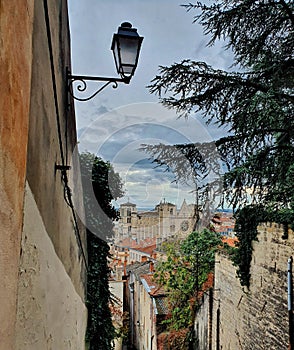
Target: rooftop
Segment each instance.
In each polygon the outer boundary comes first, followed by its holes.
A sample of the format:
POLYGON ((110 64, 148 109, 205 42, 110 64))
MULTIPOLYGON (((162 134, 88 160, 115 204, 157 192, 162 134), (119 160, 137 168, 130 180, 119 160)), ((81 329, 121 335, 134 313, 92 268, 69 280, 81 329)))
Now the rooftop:
POLYGON ((154 277, 153 273, 150 273, 146 274, 142 274, 140 277, 143 285, 152 299, 155 310, 156 315, 165 315, 169 314, 168 300, 166 296, 165 295, 165 290, 154 281, 154 277))
POLYGON ((154 280, 154 274, 152 273, 146 273, 148 274, 143 274, 140 276, 142 281, 143 280, 144 280, 148 289, 148 293, 153 297, 159 296, 163 296, 165 295, 165 291, 163 287, 158 285, 154 280))
POLYGON ((143 247, 145 246, 138 245, 134 247, 130 248, 133 250, 135 250, 146 254, 151 255, 156 248, 156 244, 152 244, 152 245, 143 247))
POLYGON ((132 203, 128 201, 128 202, 122 204, 119 206, 127 206, 136 207, 136 204, 132 203))
POLYGON ((135 276, 137 280, 139 280, 141 275, 143 274, 147 274, 150 270, 150 262, 146 261, 147 262, 136 262, 130 265, 127 265, 126 270, 128 274, 132 272, 135 276))
POLYGON ((155 301, 155 305, 157 310, 157 314, 160 315, 167 315, 169 314, 169 310, 167 298, 165 297, 158 297, 154 299, 155 301))
POLYGON ((128 248, 132 248, 136 246, 137 246, 138 243, 137 243, 136 239, 128 238, 126 238, 121 241, 115 244, 116 246, 128 248))
POLYGON ((223 243, 227 243, 230 247, 235 247, 237 242, 238 242, 238 239, 237 238, 223 237, 222 236, 222 241, 223 243))

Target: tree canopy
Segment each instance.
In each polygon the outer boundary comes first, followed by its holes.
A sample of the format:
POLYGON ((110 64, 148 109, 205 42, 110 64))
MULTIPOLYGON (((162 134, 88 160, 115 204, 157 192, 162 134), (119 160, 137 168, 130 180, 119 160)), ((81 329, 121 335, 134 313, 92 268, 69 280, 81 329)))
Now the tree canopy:
POLYGON ((111 312, 109 306, 112 300, 108 282, 110 271, 108 264, 109 252, 109 247, 107 241, 112 236, 113 220, 117 219, 118 214, 110 201, 123 195, 122 182, 118 173, 115 173, 111 164, 98 157, 93 154, 85 152, 80 155, 81 175, 83 189, 87 234, 88 269, 87 284, 87 298, 88 316, 87 339, 89 343, 89 350, 109 350, 113 349, 113 340, 116 335, 116 331, 112 323, 111 312))
POLYGON ((107 162, 91 153, 85 152, 80 155, 82 182, 84 195, 85 215, 85 220, 88 230, 98 237, 104 240, 109 240, 112 236, 113 220, 118 218, 118 214, 111 201, 123 196, 123 186, 122 181, 118 173, 115 172, 110 162, 107 162))
POLYGON ((189 234, 185 240, 179 241, 164 242, 162 248, 166 255, 166 259, 159 262, 156 266, 155 278, 159 285, 163 286, 166 292, 171 312, 170 318, 164 321, 168 325, 170 330, 176 330, 193 327, 194 313, 197 304, 196 300, 203 284, 207 280, 208 274, 214 270, 215 251, 223 245, 219 234, 206 228, 203 231, 195 231, 189 234))
POLYGON ((166 107, 176 109, 179 114, 186 117, 193 113, 199 112, 208 124, 213 123, 219 127, 227 127, 228 134, 212 142, 180 145, 144 145, 143 149, 153 157, 155 162, 173 169, 179 181, 189 174, 195 177, 198 182, 204 184, 197 189, 203 196, 203 204, 206 200, 221 197, 221 204, 225 200, 236 209, 256 202, 274 211, 294 207, 294 150, 293 146, 294 136, 294 109, 293 105, 294 67, 293 49, 294 45, 294 5, 293 1, 275 0, 219 0, 209 5, 204 1, 183 5, 188 11, 195 11, 195 21, 203 26, 205 34, 210 37, 208 45, 212 45, 219 39, 224 40, 227 49, 231 50, 235 64, 227 71, 214 68, 204 62, 185 60, 167 67, 160 66, 159 75, 153 79, 149 87, 151 92, 159 95, 160 100, 166 107), (176 155, 180 152, 189 160, 179 166, 176 155))

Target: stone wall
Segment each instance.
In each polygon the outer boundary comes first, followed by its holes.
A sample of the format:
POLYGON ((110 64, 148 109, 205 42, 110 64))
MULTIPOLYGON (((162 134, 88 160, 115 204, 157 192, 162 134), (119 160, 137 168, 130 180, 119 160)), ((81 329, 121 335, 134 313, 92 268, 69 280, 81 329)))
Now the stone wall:
POLYGON ((258 241, 253 242, 254 251, 251 266, 251 271, 250 289, 241 288, 239 281, 236 277, 236 270, 226 255, 218 254, 216 258, 214 301, 213 309, 212 344, 212 349, 234 350, 284 349, 288 349, 288 321, 287 298, 287 260, 293 255, 294 247, 294 237, 293 232, 289 230, 289 239, 282 239, 284 229, 278 225, 264 224, 259 227, 258 241))
POLYGON ((201 306, 197 309, 196 314, 194 325, 195 339, 193 343, 193 349, 198 350, 212 350, 211 345, 212 327, 211 329, 212 323, 213 290, 210 289, 203 293, 201 300, 199 302, 201 306))

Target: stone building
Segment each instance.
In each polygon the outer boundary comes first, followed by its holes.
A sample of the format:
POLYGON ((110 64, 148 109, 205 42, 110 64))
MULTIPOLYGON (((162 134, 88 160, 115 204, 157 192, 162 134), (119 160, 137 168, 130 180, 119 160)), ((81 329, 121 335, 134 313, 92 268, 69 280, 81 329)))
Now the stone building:
POLYGON ((145 247, 143 246, 137 246, 129 249, 128 263, 140 262, 147 261, 155 261, 157 256, 156 249, 156 244, 152 244, 145 247))
POLYGON ((126 294, 126 298, 130 315, 130 348, 135 349, 150 349, 154 350, 158 349, 158 335, 166 328, 162 325, 162 321, 168 317, 169 310, 164 290, 156 284, 153 277, 154 271, 154 262, 150 261, 135 263, 127 267, 126 294))
POLYGON ((139 211, 136 205, 129 202, 125 203, 120 206, 120 220, 116 226, 116 235, 115 242, 117 243, 127 238, 130 238, 138 243, 148 238, 157 238, 159 244, 163 241, 173 237, 181 238, 186 237, 188 233, 192 232, 195 222, 195 205, 191 204, 188 205, 184 199, 180 209, 177 209, 176 205, 163 200, 152 210, 148 211, 139 211))
POLYGON ((235 225, 235 219, 233 215, 233 213, 227 212, 216 212, 212 218, 211 221, 211 225, 213 225, 215 231, 224 237, 229 237, 234 238, 235 236, 235 231, 234 233, 235 225))
POLYGON ((76 145, 76 128, 73 106, 68 106, 65 77, 66 67, 70 67, 70 52, 67 2, 62 0, 43 1, 25 0, 1 0, 0 43, 1 76, 0 115, 0 192, 1 196, 0 215, 0 277, 1 281, 0 294, 0 350, 83 349, 87 315, 85 303, 86 260, 85 233, 75 214, 70 188, 80 189, 79 168, 76 164, 69 171, 63 167, 72 164, 73 149, 76 145))

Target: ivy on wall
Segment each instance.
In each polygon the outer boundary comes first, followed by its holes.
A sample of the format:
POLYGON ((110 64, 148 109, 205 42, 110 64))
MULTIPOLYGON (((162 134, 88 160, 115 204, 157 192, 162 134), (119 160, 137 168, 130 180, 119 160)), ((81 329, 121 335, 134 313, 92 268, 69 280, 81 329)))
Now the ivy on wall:
POLYGON ((89 231, 87 232, 88 260, 89 269, 88 273, 87 290, 88 325, 87 328, 86 339, 89 344, 89 350, 109 350, 113 349, 113 340, 116 335, 116 331, 113 325, 109 305, 111 301, 111 294, 109 288, 108 280, 110 271, 107 263, 107 259, 109 256, 109 248, 106 242, 100 239, 89 231))
POLYGON ((253 251, 252 242, 257 240, 258 231, 257 228, 260 223, 265 222, 274 222, 283 225, 284 233, 282 238, 287 239, 288 237, 288 228, 292 225, 294 218, 294 212, 290 209, 276 210, 270 209, 266 209, 261 205, 249 205, 239 210, 236 214, 236 221, 235 228, 236 236, 238 239, 232 258, 234 264, 237 268, 237 274, 240 280, 242 286, 250 287, 250 269, 253 251))
POLYGON ((118 173, 115 173, 111 164, 90 153, 87 152, 80 155, 81 175, 84 201, 87 232, 88 271, 87 280, 87 296, 88 320, 86 340, 89 345, 89 350, 113 350, 113 341, 117 334, 112 322, 112 317, 109 305, 112 301, 108 280, 110 272, 107 259, 109 258, 109 247, 107 241, 113 235, 113 222, 119 215, 111 203, 113 199, 117 199, 123 195, 121 178, 118 173))

